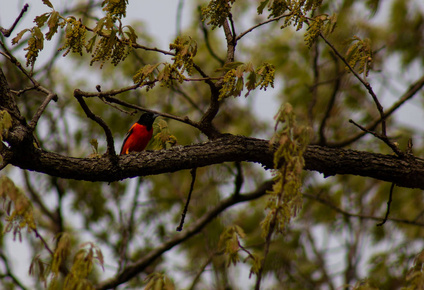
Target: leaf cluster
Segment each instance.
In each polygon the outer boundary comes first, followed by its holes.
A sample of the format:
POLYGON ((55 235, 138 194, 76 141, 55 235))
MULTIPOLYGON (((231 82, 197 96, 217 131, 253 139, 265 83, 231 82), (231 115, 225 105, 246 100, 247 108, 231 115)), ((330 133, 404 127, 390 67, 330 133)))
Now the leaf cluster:
POLYGON ((51 40, 53 36, 57 33, 59 28, 65 28, 65 38, 64 45, 58 50, 65 50, 64 57, 70 52, 81 54, 82 56, 84 47, 87 53, 92 53, 91 65, 96 62, 100 62, 102 68, 106 61, 110 61, 115 66, 120 62, 124 60, 132 50, 133 43, 136 42, 137 36, 133 28, 129 25, 123 26, 120 20, 126 13, 127 0, 122 1, 118 0, 103 1, 102 5, 106 15, 102 18, 98 20, 94 29, 89 29, 79 20, 72 16, 68 17, 61 16, 54 8, 50 1, 46 0, 42 2, 53 10, 36 17, 34 21, 36 25, 32 28, 22 30, 12 41, 13 44, 18 43, 26 32, 30 32, 31 35, 28 41, 28 46, 24 49, 28 51, 26 55, 27 62, 27 66, 33 66, 37 58, 39 53, 44 48, 44 39, 51 40), (49 30, 44 36, 41 30, 47 22, 49 30), (94 34, 86 43, 86 40, 88 31, 94 34))
POLYGON ((283 127, 276 133, 271 141, 271 146, 278 146, 274 154, 275 182, 271 191, 269 191, 270 197, 267 203, 268 212, 261 225, 262 229, 262 236, 267 237, 273 232, 281 233, 292 218, 296 216, 302 206, 301 181, 301 175, 304 165, 303 153, 305 152, 308 141, 308 129, 296 124, 294 112, 290 104, 287 104, 281 108, 276 117, 276 127, 281 123, 283 127))
POLYGON ((275 67, 269 63, 264 63, 255 69, 251 63, 232 62, 225 64, 223 68, 219 69, 219 71, 225 71, 223 78, 223 84, 220 90, 219 100, 232 96, 236 97, 241 95, 242 89, 247 89, 247 93, 245 95, 246 98, 253 89, 256 89, 259 85, 260 89, 266 90, 269 87, 274 87, 275 67), (244 74, 248 74, 246 78, 246 84, 243 78, 245 78, 244 74))
POLYGON ((156 129, 157 129, 156 133, 154 136, 154 150, 157 150, 168 149, 172 147, 177 144, 177 138, 173 135, 171 133, 169 129, 168 124, 165 120, 161 119, 154 123, 155 130, 156 129))
POLYGON ((226 266, 229 267, 231 264, 235 266, 240 260, 239 252, 242 251, 248 254, 243 262, 250 261, 251 266, 250 273, 258 274, 262 261, 262 257, 256 254, 253 254, 248 251, 242 246, 240 240, 246 239, 246 235, 243 230, 240 226, 235 225, 227 228, 221 233, 218 245, 218 248, 227 258, 226 266))
POLYGON ((362 39, 357 36, 353 36, 350 41, 351 43, 349 47, 346 52, 346 58, 351 68, 355 69, 359 74, 363 74, 365 79, 368 74, 372 66, 373 58, 373 53, 370 39, 366 38, 362 39))
MULTIPOLYGON (((0 110, 0 151, 2 150, 4 145, 3 140, 3 138, 7 138, 8 132, 9 130, 12 126, 12 119, 10 115, 6 110, 2 110, 1 112, 0 110)), ((0 156, 0 163, 4 162, 3 161, 3 159, 1 155, 0 156)))
POLYGON ((126 17, 126 12, 128 1, 129 0, 104 0, 101 5, 102 6, 104 11, 113 16, 119 18, 126 17))
POLYGON ((5 233, 9 232, 13 230, 13 236, 15 240, 17 235, 20 241, 22 241, 21 229, 27 227, 28 233, 37 228, 36 227, 33 210, 31 202, 19 188, 15 186, 14 182, 8 177, 4 175, 0 177, 0 199, 4 200, 4 208, 7 215, 6 219, 7 223, 4 230, 5 233), (13 205, 13 212, 12 210, 13 205))
POLYGON ((179 69, 182 75, 186 70, 189 75, 193 75, 193 59, 197 52, 197 43, 190 37, 177 37, 174 42, 170 44, 170 50, 175 50, 175 55, 173 58, 173 66, 179 69))
POLYGON ((337 21, 337 15, 333 14, 330 16, 323 14, 324 15, 319 15, 309 19, 308 24, 309 25, 304 35, 304 41, 309 49, 314 44, 321 33, 327 35, 333 32, 335 28, 337 21))
POLYGON ((282 28, 289 26, 293 24, 296 28, 296 30, 300 30, 303 26, 303 25, 307 20, 307 14, 312 12, 321 6, 323 0, 265 0, 260 3, 257 9, 258 14, 262 14, 266 7, 269 12, 268 18, 279 17, 286 14, 286 16, 282 28))
POLYGON ((213 0, 209 2, 209 3, 206 7, 202 8, 203 21, 206 21, 206 19, 210 19, 210 21, 206 24, 211 25, 212 29, 214 29, 217 27, 221 27, 226 19, 230 14, 231 8, 235 1, 236 0, 213 0))
POLYGON ((148 277, 144 280, 148 283, 147 284, 144 289, 145 290, 154 290, 158 289, 165 290, 174 290, 175 288, 173 281, 167 276, 165 274, 156 272, 146 276, 148 277))

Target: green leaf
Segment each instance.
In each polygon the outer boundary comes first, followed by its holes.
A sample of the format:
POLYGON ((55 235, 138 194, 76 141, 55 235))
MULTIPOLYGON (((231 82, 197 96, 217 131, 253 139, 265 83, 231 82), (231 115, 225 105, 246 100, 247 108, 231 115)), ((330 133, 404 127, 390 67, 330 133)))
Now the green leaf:
POLYGON ((124 27, 128 28, 129 32, 125 32, 125 34, 127 34, 129 38, 132 42, 136 42, 136 41, 138 37, 135 32, 135 31, 132 26, 128 25, 124 27))
POLYGON ((86 47, 86 51, 89 53, 91 53, 93 50, 93 48, 96 42, 97 36, 98 35, 95 35, 91 38, 90 38, 85 47, 86 47))
POLYGON ((238 68, 239 66, 245 64, 242 62, 228 62, 230 63, 226 63, 222 68, 219 68, 215 71, 226 71, 226 72, 230 70, 238 68))
POLYGON ((58 26, 59 17, 59 13, 56 11, 54 11, 51 15, 48 21, 48 27, 50 28, 48 32, 46 34, 46 39, 49 40, 50 40, 57 31, 59 24, 58 26))
POLYGON ((44 0, 42 1, 43 3, 44 4, 53 9, 54 8, 50 1, 48 0, 44 0))
POLYGON ((51 14, 52 13, 45 13, 39 16, 35 17, 34 21, 38 27, 40 27, 44 26, 45 23, 49 18, 51 14))
POLYGON ((22 31, 18 33, 16 37, 12 39, 12 43, 13 45, 18 43, 26 32, 30 31, 29 29, 26 29, 22 30, 22 31))
POLYGON ((269 0, 265 0, 261 2, 257 9, 257 13, 260 14, 262 14, 264 9, 267 5, 269 2, 269 0))

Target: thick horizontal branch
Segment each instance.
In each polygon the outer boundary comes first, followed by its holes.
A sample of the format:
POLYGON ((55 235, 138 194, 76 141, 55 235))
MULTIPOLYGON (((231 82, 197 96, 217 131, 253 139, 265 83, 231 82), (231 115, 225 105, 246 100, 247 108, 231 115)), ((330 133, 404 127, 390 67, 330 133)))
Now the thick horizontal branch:
MULTIPOLYGON (((177 146, 167 150, 155 151, 148 151, 119 157, 116 162, 106 155, 100 158, 79 158, 63 156, 55 153, 38 150, 30 150, 24 154, 14 154, 9 163, 18 167, 63 178, 81 180, 110 182, 138 176, 154 175, 227 162, 243 161, 258 163, 268 169, 273 167, 273 151, 269 145, 270 141, 241 136, 225 135, 218 139, 204 143, 185 146, 177 146)), ((311 145, 307 149, 304 155, 305 161, 305 169, 322 173, 325 177, 340 174, 358 175, 394 183, 398 186, 403 187, 424 189, 424 161, 417 158, 401 159, 394 155, 386 155, 361 151, 350 150, 311 145)))

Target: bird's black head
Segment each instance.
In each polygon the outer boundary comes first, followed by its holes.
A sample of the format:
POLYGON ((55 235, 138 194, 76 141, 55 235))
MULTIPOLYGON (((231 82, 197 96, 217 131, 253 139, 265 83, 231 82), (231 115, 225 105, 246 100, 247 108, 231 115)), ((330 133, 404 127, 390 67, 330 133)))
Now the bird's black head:
POLYGON ((141 115, 139 120, 137 122, 138 124, 146 126, 147 129, 150 130, 151 130, 154 120, 160 115, 149 112, 145 112, 145 113, 141 115))

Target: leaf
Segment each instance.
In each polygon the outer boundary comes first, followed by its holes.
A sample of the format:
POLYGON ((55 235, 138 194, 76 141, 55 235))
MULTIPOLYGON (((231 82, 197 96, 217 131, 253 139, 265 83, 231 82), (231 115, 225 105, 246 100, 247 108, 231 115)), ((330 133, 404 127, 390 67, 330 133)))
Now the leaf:
POLYGON ((97 34, 95 35, 91 38, 90 39, 87 43, 85 47, 86 47, 86 51, 89 53, 91 53, 93 50, 93 48, 96 42, 97 36, 97 34))
POLYGON ((53 9, 54 8, 50 1, 48 0, 44 0, 42 1, 43 3, 44 4, 53 9))
POLYGON ((238 68, 239 66, 245 64, 242 62, 228 62, 230 63, 226 63, 222 68, 219 68, 215 71, 226 71, 226 72, 230 70, 238 68))
POLYGON ((22 30, 22 31, 18 33, 16 37, 12 39, 12 43, 13 45, 18 43, 26 32, 30 31, 30 29, 26 29, 22 30))
POLYGON ((269 0, 265 0, 261 2, 257 9, 257 13, 260 14, 262 14, 264 9, 267 5, 269 2, 269 0))
POLYGON ((51 14, 52 13, 45 13, 39 16, 35 17, 34 22, 38 25, 36 26, 40 27, 44 26, 45 23, 49 18, 51 14))
POLYGON ((137 42, 136 41, 138 37, 135 32, 135 31, 132 26, 128 25, 124 27, 128 28, 129 32, 124 32, 128 35, 129 39, 133 42, 137 42))
POLYGON ((48 27, 50 28, 48 32, 46 34, 46 39, 49 40, 50 40, 57 31, 59 24, 58 26, 59 17, 59 13, 56 11, 54 11, 51 15, 48 21, 48 27))

